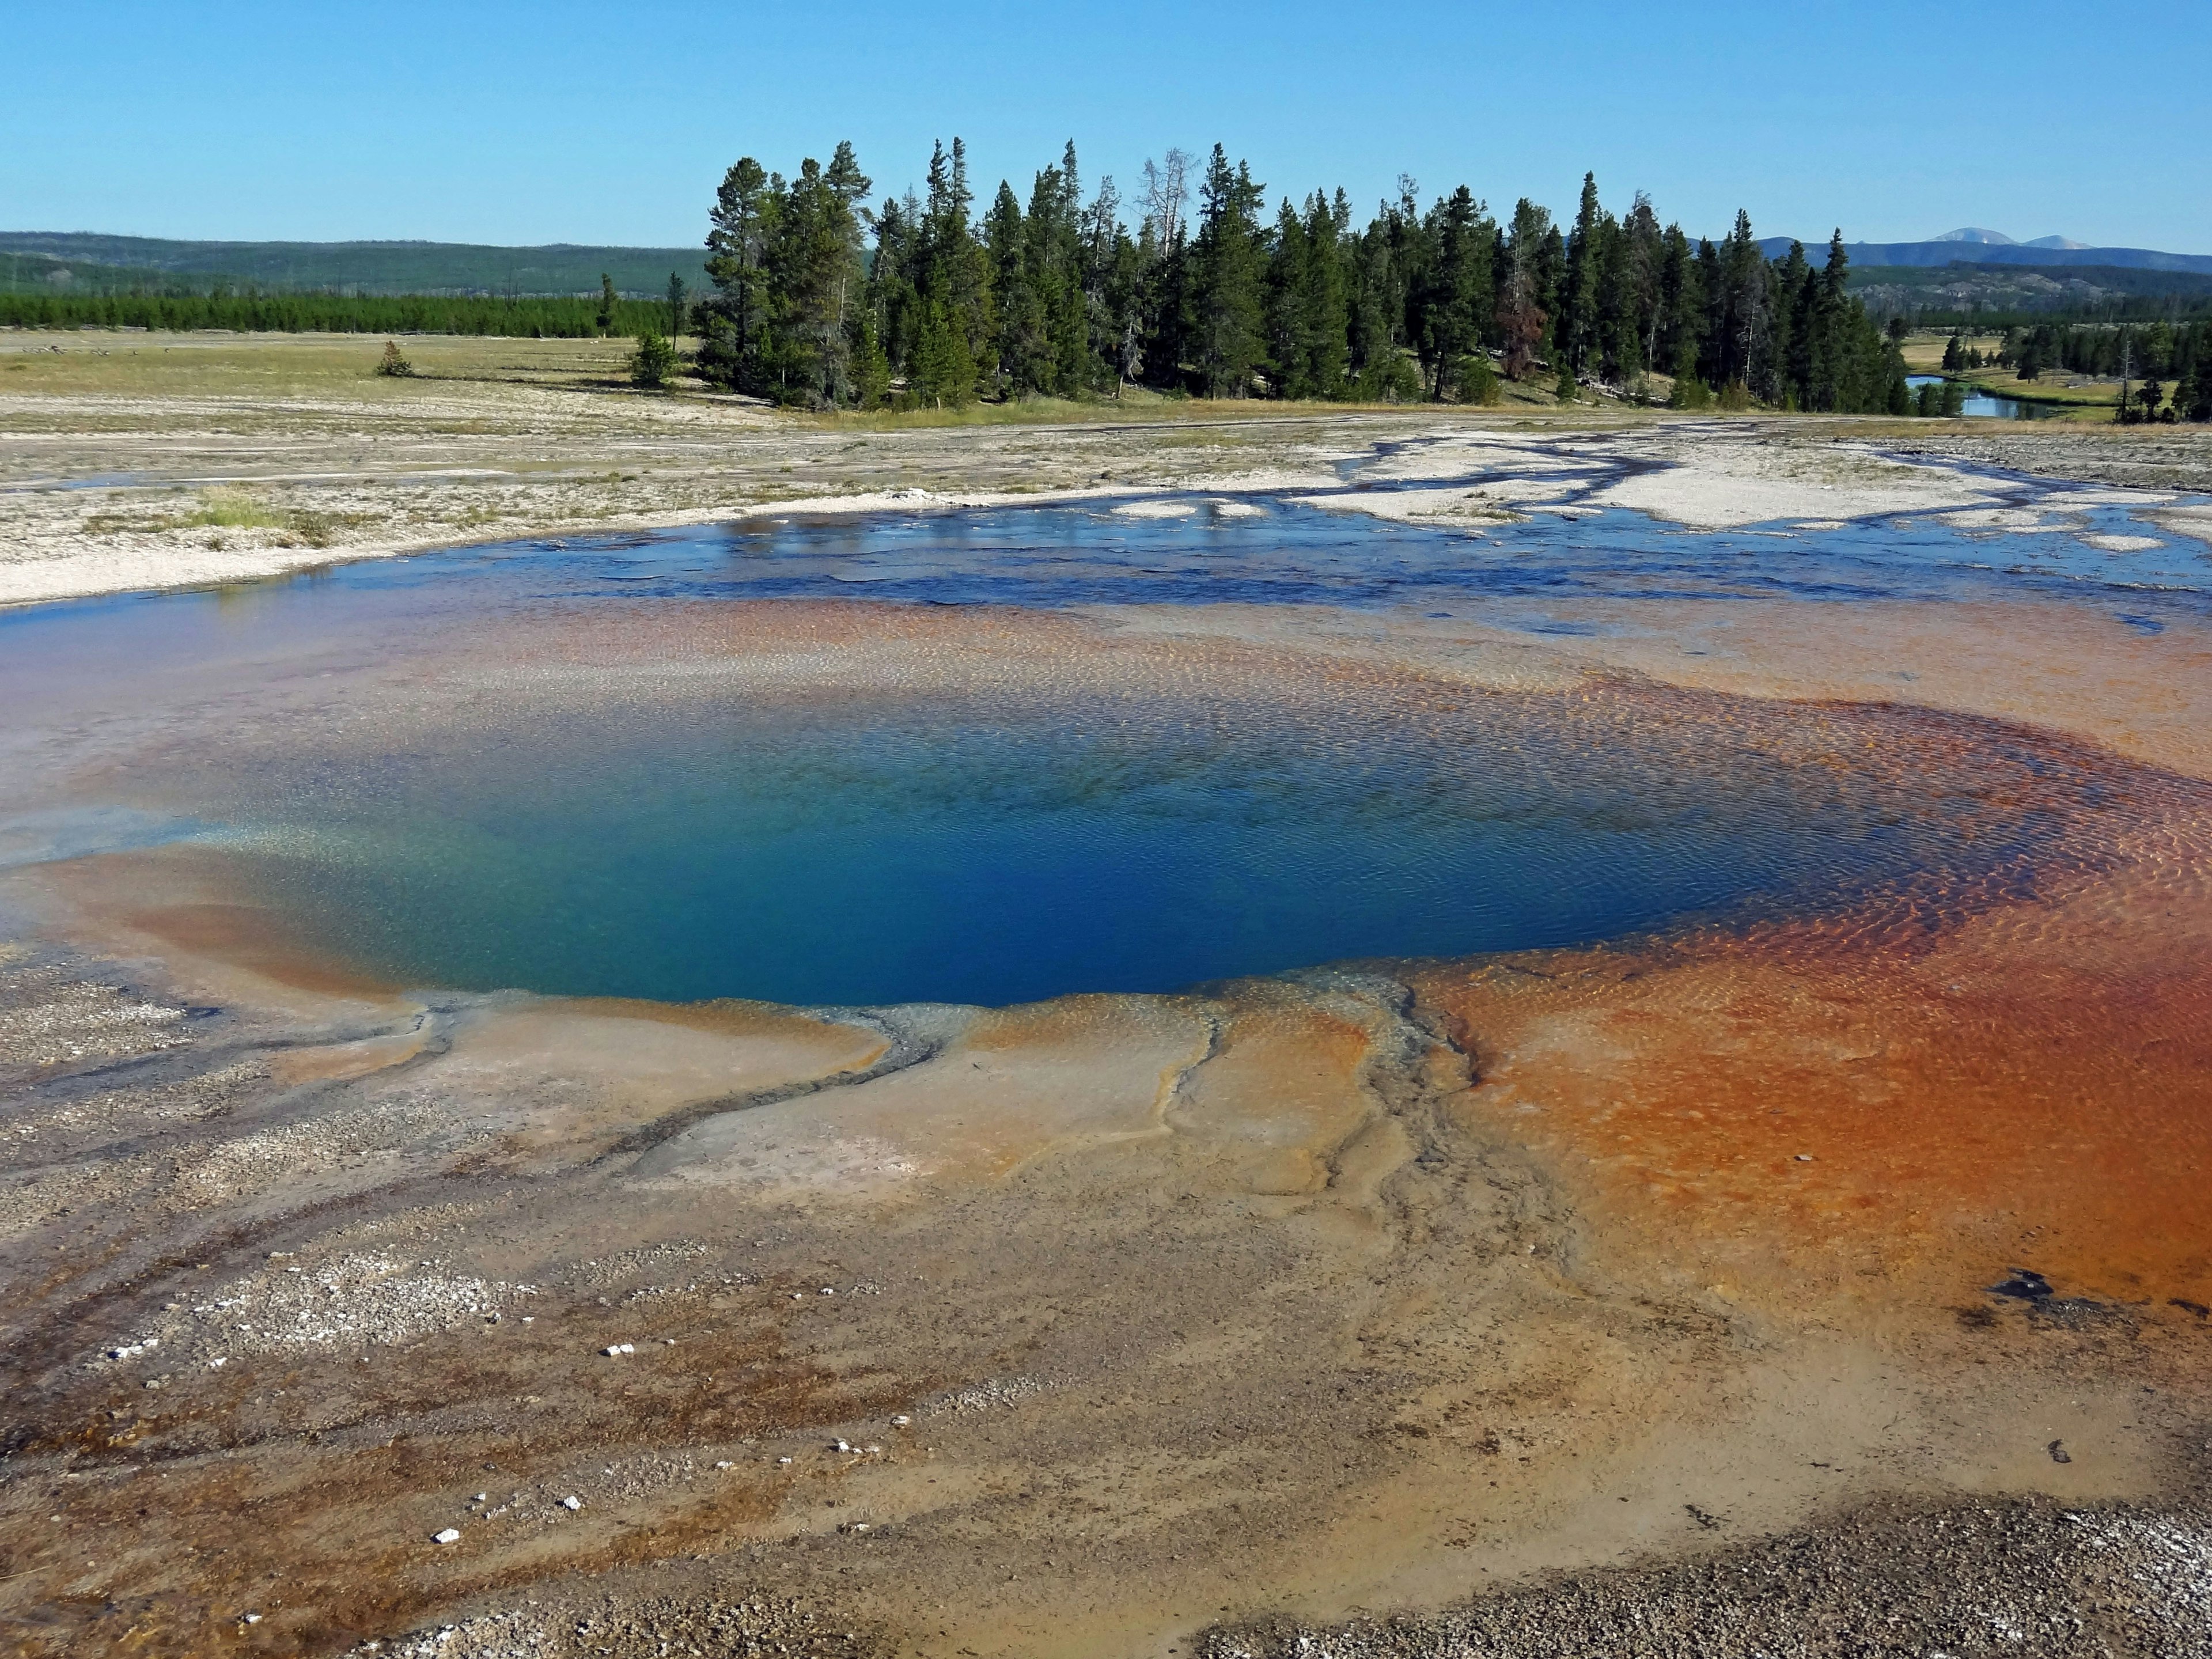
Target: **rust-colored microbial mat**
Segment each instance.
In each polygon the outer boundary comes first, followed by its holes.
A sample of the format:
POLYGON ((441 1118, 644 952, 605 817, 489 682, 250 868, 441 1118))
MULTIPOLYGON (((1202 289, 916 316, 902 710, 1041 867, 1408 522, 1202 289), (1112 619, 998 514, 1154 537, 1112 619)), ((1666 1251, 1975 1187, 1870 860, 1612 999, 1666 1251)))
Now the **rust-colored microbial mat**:
MULTIPOLYGON (((19 925, 1 963, 0 1380, 10 1405, 0 1499, 0 1612, 13 1652, 598 1654, 774 1651, 1051 1659, 1187 1652, 1202 1626, 1237 1625, 1211 1652, 1295 1652, 1271 1620, 1444 1607, 1541 1570, 1698 1565, 1838 1517, 1897 1515, 1892 1570, 1946 1516, 1954 1539, 2012 1512, 2190 1543, 2212 1403, 2212 794, 2185 713, 2130 724, 2118 704, 2203 656, 2186 628, 2129 641, 2123 673, 2041 605, 2017 620, 2088 690, 2057 699, 1993 605, 1895 637, 1829 639, 1794 699, 1785 662, 1722 670, 1661 662, 1649 634, 1543 643, 1429 618, 1157 607, 1085 615, 841 604, 674 602, 527 610, 476 631, 448 618, 386 642, 332 630, 42 679, 9 733, 28 836, 54 844, 5 877, 19 925), (1541 949, 1408 948, 1007 1006, 668 1003, 495 980, 459 988, 367 966, 279 875, 412 844, 394 799, 477 806, 492 784, 554 771, 660 787, 698 775, 631 763, 672 730, 954 757, 912 769, 1024 794, 1024 756, 1054 744, 1176 757, 1179 789, 1224 775, 1266 783, 1291 846, 1322 818, 1439 848, 1484 812, 1522 835, 1528 859, 1441 870, 1510 916, 1548 915, 1613 872, 1569 851, 1678 836, 1726 880, 1625 932, 1561 930, 1541 949), (1942 678, 1940 709, 1875 698, 1947 654, 1990 668, 1942 678)), ((837 915, 834 871, 792 896, 837 915)))

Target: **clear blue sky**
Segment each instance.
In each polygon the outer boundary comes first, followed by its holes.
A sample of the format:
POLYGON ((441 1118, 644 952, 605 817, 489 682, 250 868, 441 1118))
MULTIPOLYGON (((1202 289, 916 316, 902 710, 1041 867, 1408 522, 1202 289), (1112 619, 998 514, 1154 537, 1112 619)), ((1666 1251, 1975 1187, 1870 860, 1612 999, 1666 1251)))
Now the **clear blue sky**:
POLYGON ((245 239, 422 238, 492 243, 693 244, 723 167, 743 153, 784 172, 849 137, 881 193, 919 179, 933 137, 966 137, 981 193, 1010 176, 1026 201, 1030 176, 1075 137, 1088 189, 1103 170, 1130 188, 1146 155, 1222 141, 1279 195, 1343 184, 1364 215, 1403 170, 1430 196, 1463 180, 1498 209, 1522 194, 1571 212, 1583 170, 1594 167, 1609 206, 1648 189, 1662 218, 1717 235, 1742 205, 1760 233, 1909 240, 1972 222, 2026 239, 2056 232, 2094 243, 2212 252, 2212 3, 1850 4, 1333 3, 1024 3, 594 4, 494 3, 53 4, 16 0, 0 10, 10 66, 0 100, 0 228, 245 239))

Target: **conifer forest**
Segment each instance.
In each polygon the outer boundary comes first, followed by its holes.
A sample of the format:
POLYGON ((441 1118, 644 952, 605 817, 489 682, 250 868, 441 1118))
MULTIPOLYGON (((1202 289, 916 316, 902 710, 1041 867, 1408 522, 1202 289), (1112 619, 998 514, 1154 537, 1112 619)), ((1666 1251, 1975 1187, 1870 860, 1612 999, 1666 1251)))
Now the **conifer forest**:
POLYGON ((1571 224, 1523 197, 1500 215, 1464 185, 1425 203, 1410 178, 1361 225, 1343 189, 1277 197, 1217 144, 1203 161, 1178 149, 1147 164, 1133 196, 1104 178, 1085 198, 1074 144, 1033 178, 1026 202, 1005 181, 980 210, 960 140, 932 153, 923 190, 876 200, 849 143, 787 179, 747 156, 727 171, 711 211, 708 268, 714 290, 692 309, 700 373, 712 382, 799 406, 959 406, 981 398, 1111 395, 1125 385, 1218 398, 1491 402, 1500 376, 1645 395, 1650 374, 1670 376, 1677 405, 1720 402, 1834 412, 1906 412, 1903 358, 1846 288, 1841 233, 1817 264, 1796 244, 1778 260, 1763 255, 1745 213, 1718 245, 1664 223, 1643 193, 1616 215, 1587 175, 1571 224))

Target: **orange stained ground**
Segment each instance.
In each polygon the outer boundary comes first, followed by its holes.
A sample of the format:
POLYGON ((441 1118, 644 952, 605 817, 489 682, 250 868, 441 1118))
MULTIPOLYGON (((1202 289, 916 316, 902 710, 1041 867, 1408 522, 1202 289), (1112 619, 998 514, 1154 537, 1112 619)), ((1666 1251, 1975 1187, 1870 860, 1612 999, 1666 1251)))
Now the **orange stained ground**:
POLYGON ((2017 1265, 2046 1274, 2057 1291, 2146 1305, 2166 1319, 2192 1316, 2175 1303, 2212 1304, 2212 889, 2197 825, 2147 826, 2118 868, 2069 878, 2063 890, 1953 922, 1917 945, 1850 916, 1721 943, 1705 936, 1639 951, 1598 951, 1434 970, 1421 988, 1478 1055, 1481 1080, 1467 1109, 1545 1150, 1590 1184, 1595 1214, 1615 1213, 1703 1288, 1779 1306, 1871 1298, 1956 1305, 2017 1265))

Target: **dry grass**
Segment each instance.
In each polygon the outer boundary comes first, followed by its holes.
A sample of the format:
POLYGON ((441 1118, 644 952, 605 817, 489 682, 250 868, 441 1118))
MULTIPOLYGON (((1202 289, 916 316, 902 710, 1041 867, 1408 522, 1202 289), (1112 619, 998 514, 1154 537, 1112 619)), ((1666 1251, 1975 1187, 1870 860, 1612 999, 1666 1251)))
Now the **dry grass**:
POLYGON ((534 340, 426 336, 408 337, 404 349, 416 369, 413 383, 375 374, 384 339, 368 335, 242 335, 211 331, 171 335, 103 331, 68 332, 0 330, 0 392, 9 395, 343 397, 374 404, 404 403, 440 382, 507 383, 585 390, 626 386, 629 340, 534 340))

